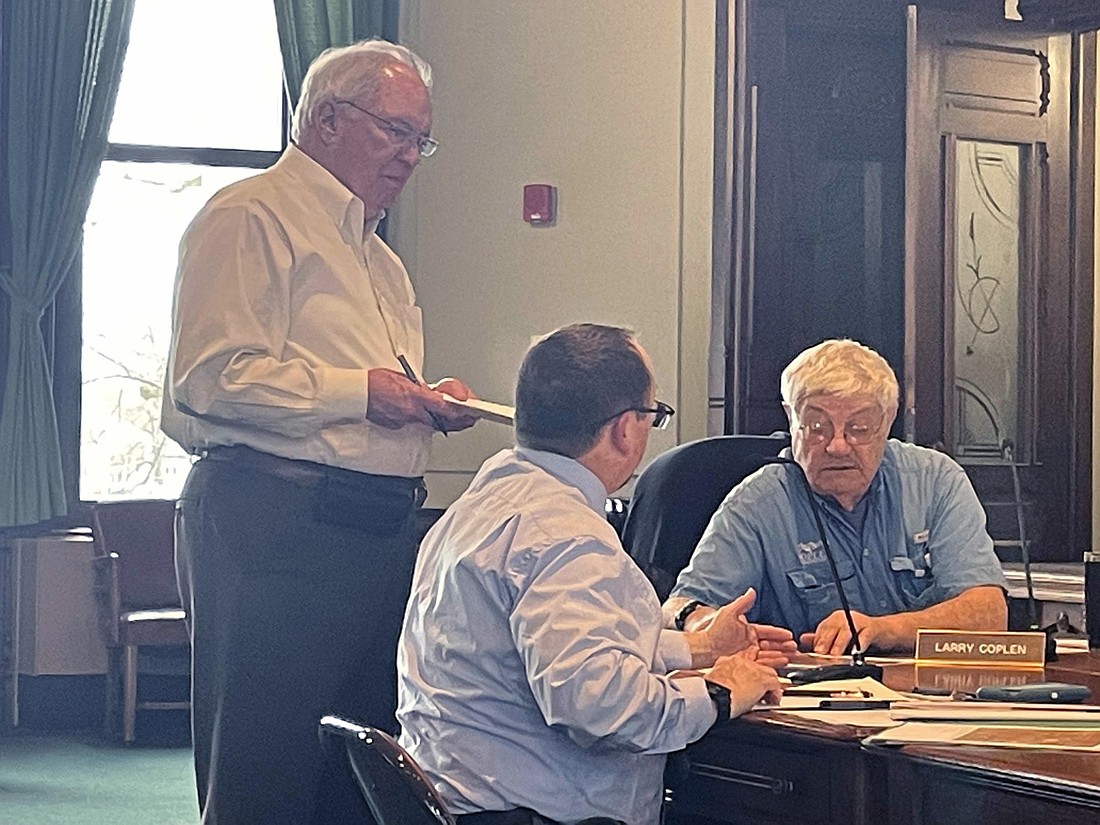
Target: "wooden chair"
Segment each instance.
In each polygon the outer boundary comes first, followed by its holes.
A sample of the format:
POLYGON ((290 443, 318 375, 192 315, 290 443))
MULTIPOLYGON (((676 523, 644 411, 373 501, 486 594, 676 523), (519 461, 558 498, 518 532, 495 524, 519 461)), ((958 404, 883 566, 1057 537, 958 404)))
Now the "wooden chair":
POLYGON ((190 709, 188 701, 139 701, 138 686, 139 649, 148 646, 189 647, 189 636, 177 587, 174 563, 174 522, 175 502, 170 500, 131 500, 99 503, 93 507, 93 533, 96 546, 96 574, 100 596, 101 618, 106 632, 108 655, 106 726, 113 733, 120 717, 123 742, 134 741, 137 710, 190 709))

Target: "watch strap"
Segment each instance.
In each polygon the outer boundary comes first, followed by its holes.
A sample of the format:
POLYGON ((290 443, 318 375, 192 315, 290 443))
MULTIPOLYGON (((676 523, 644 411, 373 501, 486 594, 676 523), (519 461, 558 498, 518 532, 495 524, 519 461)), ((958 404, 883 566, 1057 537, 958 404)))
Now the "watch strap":
POLYGON ((690 614, 699 607, 707 605, 703 601, 694 599, 685 603, 676 613, 674 619, 674 626, 676 630, 684 631, 686 621, 690 614))
POLYGON ((731 718, 731 693, 726 687, 717 683, 707 680, 706 683, 708 693, 717 710, 717 715, 714 726, 719 725, 727 721, 731 718))

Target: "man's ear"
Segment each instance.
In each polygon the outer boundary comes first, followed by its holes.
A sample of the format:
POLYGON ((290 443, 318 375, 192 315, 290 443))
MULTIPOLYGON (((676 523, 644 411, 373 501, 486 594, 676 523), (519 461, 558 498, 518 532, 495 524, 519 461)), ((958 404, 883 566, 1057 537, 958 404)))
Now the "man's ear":
POLYGON ((608 422, 608 440, 617 453, 628 453, 631 445, 632 432, 629 420, 635 413, 627 411, 608 422))
POLYGON ((315 117, 316 130, 322 141, 327 144, 331 143, 338 137, 337 110, 336 104, 331 99, 321 103, 317 109, 315 117))

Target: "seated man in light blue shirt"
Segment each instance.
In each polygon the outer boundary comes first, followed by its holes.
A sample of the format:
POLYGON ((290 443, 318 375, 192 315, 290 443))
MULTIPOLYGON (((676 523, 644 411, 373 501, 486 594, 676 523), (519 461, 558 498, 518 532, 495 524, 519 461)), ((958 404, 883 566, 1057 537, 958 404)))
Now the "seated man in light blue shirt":
POLYGON ((744 617, 755 596, 749 591, 716 612, 705 631, 686 633, 661 630, 661 606, 650 583, 624 550, 604 514, 605 497, 628 480, 643 455, 651 428, 662 426, 674 412, 656 398, 650 361, 628 330, 585 323, 561 329, 534 345, 523 361, 516 389, 516 446, 487 459, 470 486, 426 536, 420 551, 398 651, 400 743, 413 754, 460 823, 628 822, 632 825, 655 825, 659 821, 665 756, 697 739, 717 723, 779 693, 776 671, 796 649, 792 635, 784 630, 749 625, 744 617), (669 676, 670 669, 711 667, 708 675, 669 676))
POLYGON ((766 466, 733 489, 718 509, 664 606, 666 625, 694 629, 707 626, 716 606, 751 587, 759 594, 748 618, 789 628, 817 653, 845 654, 852 641, 811 508, 817 508, 850 605, 862 650, 912 651, 918 627, 1003 631, 1006 626, 1005 580, 985 526, 986 516, 963 468, 943 453, 886 438, 898 409, 898 383, 888 363, 874 351, 851 340, 828 340, 799 354, 784 370, 781 381, 783 404, 790 423, 792 463, 766 466))

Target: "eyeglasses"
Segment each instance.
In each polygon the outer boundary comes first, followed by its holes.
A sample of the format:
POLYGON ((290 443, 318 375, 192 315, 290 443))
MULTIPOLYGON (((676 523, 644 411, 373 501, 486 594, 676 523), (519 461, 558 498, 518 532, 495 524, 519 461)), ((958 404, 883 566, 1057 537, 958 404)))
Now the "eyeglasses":
MULTIPOLYGON (((846 422, 843 429, 843 437, 850 445, 865 445, 871 443, 879 433, 885 415, 877 417, 861 418, 846 422)), ((835 428, 831 421, 826 419, 809 421, 798 424, 798 429, 802 431, 807 441, 812 444, 831 443, 835 437, 835 428)))
POLYGON ((654 418, 652 422, 652 428, 660 430, 665 429, 671 419, 675 414, 675 410, 669 405, 660 401, 655 401, 655 407, 634 407, 623 410, 605 419, 601 425, 616 418, 626 412, 634 412, 646 414, 653 414, 654 418))
POLYGON ((439 146, 439 141, 380 116, 360 106, 353 101, 346 99, 337 99, 333 102, 349 105, 374 119, 394 143, 409 145, 415 145, 421 157, 429 157, 435 153, 439 146))

